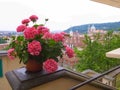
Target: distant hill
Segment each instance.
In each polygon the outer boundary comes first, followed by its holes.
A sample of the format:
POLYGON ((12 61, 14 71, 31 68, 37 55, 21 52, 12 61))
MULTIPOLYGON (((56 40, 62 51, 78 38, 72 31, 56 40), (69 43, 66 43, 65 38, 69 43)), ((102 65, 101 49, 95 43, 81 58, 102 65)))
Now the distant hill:
POLYGON ((74 31, 78 31, 80 33, 86 33, 88 29, 89 26, 93 25, 97 28, 96 29, 102 30, 100 29, 105 30, 115 30, 115 31, 119 29, 120 29, 120 22, 110 22, 106 23, 95 23, 87 24, 76 26, 71 27, 64 31, 68 33, 69 32, 72 30, 74 33, 74 31))

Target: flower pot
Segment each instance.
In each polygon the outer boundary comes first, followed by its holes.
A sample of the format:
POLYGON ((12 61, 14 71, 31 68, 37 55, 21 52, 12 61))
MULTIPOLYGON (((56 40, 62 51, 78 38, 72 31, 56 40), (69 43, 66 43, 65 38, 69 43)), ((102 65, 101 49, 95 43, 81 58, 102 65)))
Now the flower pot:
POLYGON ((43 64, 38 62, 35 60, 28 60, 28 62, 26 64, 26 70, 29 72, 38 72, 44 69, 42 67, 43 65, 43 64))

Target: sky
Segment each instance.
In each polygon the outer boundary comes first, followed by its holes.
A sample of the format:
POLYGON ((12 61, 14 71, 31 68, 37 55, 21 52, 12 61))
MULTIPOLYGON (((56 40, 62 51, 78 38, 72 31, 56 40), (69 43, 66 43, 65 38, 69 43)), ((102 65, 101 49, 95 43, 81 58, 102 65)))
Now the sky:
POLYGON ((51 31, 62 31, 67 29, 72 26, 83 25, 83 24, 94 23, 113 22, 120 21, 120 8, 116 8, 111 6, 95 2, 88 0, 0 0, 0 32, 1 30, 4 31, 9 30, 15 31, 17 26, 20 25, 22 20, 28 18, 32 15, 37 15, 39 18, 37 23, 44 23, 44 19, 46 18, 50 19, 49 20, 46 25, 51 31))

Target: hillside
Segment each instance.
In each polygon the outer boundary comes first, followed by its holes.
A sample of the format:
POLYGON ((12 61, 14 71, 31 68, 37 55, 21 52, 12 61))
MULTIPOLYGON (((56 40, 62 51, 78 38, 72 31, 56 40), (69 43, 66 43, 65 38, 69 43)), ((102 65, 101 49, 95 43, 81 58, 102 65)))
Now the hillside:
POLYGON ((102 30, 100 29, 105 30, 115 30, 115 31, 119 29, 120 29, 120 22, 110 22, 106 23, 95 23, 87 24, 76 26, 71 27, 64 31, 66 32, 70 32, 72 29, 73 33, 74 31, 78 31, 80 33, 86 33, 88 29, 89 26, 93 25, 97 28, 96 29, 102 30))

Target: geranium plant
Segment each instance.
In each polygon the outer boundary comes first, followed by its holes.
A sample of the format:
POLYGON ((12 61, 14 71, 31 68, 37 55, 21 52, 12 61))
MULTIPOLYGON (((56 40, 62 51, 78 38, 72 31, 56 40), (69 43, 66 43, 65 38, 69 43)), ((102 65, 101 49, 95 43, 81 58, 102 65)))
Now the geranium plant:
MULTIPOLYGON (((18 34, 20 31, 21 35, 17 36, 12 36, 12 38, 11 42, 9 46, 8 55, 10 59, 14 59, 15 57, 19 57, 20 61, 20 64, 22 61, 25 65, 28 62, 29 58, 35 60, 36 60, 41 63, 43 63, 43 68, 49 72, 53 71, 57 69, 57 65, 58 57, 62 58, 62 56, 66 53, 70 58, 73 57, 74 53, 72 49, 64 44, 64 40, 67 35, 67 34, 63 32, 59 33, 50 33, 49 29, 43 24, 37 24, 38 17, 36 15, 32 15, 27 19, 22 20, 21 22, 22 24, 18 26, 16 30, 17 30, 18 34), (51 71, 50 68, 51 66, 54 66, 51 71), (31 24, 32 22, 32 26, 31 24)), ((45 19, 45 24, 48 20, 49 19, 45 19)))

